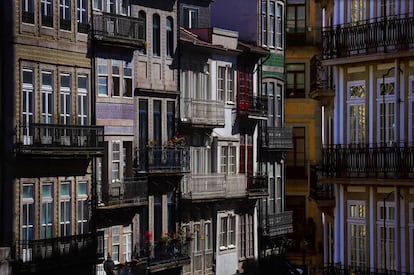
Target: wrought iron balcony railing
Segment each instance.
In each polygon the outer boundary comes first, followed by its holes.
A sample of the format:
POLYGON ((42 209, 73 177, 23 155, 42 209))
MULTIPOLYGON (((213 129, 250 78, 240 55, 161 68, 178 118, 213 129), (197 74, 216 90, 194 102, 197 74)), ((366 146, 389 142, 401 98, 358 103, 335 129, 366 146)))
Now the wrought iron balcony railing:
POLYGON ((267 129, 263 131, 262 132, 262 138, 263 142, 262 144, 262 148, 269 150, 284 151, 289 150, 293 148, 292 133, 292 127, 288 127, 284 126, 286 127, 267 127, 267 129))
POLYGON ((254 175, 249 175, 247 179, 247 189, 249 197, 258 197, 267 196, 268 194, 268 176, 265 174, 258 174, 254 175))
POLYGON ((266 96, 256 96, 248 94, 240 94, 238 100, 238 112, 241 114, 245 114, 253 116, 263 117, 267 116, 268 108, 268 100, 266 96))
POLYGON ((364 144, 362 145, 333 145, 322 149, 322 156, 321 175, 325 177, 336 178, 354 177, 359 178, 414 178, 414 146, 409 144, 390 146, 386 146, 374 144, 364 144))
POLYGON ((332 264, 330 265, 325 265, 323 268, 323 275, 340 275, 349 274, 360 275, 364 275, 368 274, 373 275, 414 275, 414 273, 404 272, 388 269, 386 270, 381 268, 361 266, 345 266, 341 264, 332 264))
POLYGON ((323 29, 322 39, 323 47, 323 59, 329 59, 381 52, 386 52, 389 50, 404 49, 404 50, 414 48, 414 18, 413 14, 401 14, 384 18, 382 17, 359 22, 332 26, 323 29))
POLYGON ((16 147, 18 152, 36 154, 67 154, 71 155, 75 152, 79 154, 98 155, 102 155, 104 150, 104 146, 103 142, 104 138, 104 128, 101 126, 95 126, 52 124, 39 124, 33 123, 26 126, 20 126, 17 133, 16 140, 16 147))
POLYGON ((183 123, 190 123, 191 125, 216 126, 224 125, 224 102, 220 101, 215 101, 211 100, 209 101, 205 100, 201 100, 186 98, 182 98, 181 118, 183 123))
POLYGON ((241 174, 228 175, 222 174, 209 174, 207 175, 186 175, 183 180, 181 184, 182 196, 183 199, 190 199, 194 200, 203 199, 209 200, 214 199, 219 199, 235 197, 242 197, 246 196, 246 176, 241 174))
POLYGON ((103 261, 104 257, 103 253, 104 243, 103 231, 94 234, 90 233, 86 234, 67 236, 45 239, 22 241, 19 244, 16 248, 16 259, 19 259, 18 263, 20 271, 28 268, 38 271, 51 269, 57 266, 63 267, 69 265, 78 264, 96 264, 103 261))
POLYGON ((316 55, 311 59, 310 70, 310 75, 312 76, 310 82, 310 89, 311 93, 325 91, 332 91, 331 97, 333 95, 334 86, 333 81, 333 75, 329 66, 322 66, 321 61, 321 57, 322 56, 316 55))
POLYGON ((116 206, 122 207, 124 205, 138 205, 136 204, 143 205, 147 204, 148 200, 148 181, 146 177, 136 178, 125 178, 120 182, 111 183, 107 195, 102 194, 101 198, 108 198, 102 201, 103 204, 102 207, 109 206, 111 207, 116 206))
POLYGON ((157 268, 164 268, 170 265, 174 265, 174 267, 181 266, 190 263, 189 250, 190 242, 188 241, 170 240, 166 242, 159 241, 154 244, 150 243, 144 243, 141 247, 140 253, 140 257, 147 257, 148 261, 148 269, 153 270, 157 270, 157 268))
POLYGON ((136 48, 144 47, 145 41, 145 22, 140 18, 131 17, 108 13, 103 13, 93 12, 93 34, 95 39, 104 43, 108 43, 114 45, 124 45, 129 47, 136 48))
POLYGON ((138 156, 136 167, 138 172, 157 173, 173 173, 177 174, 186 173, 190 172, 190 149, 187 145, 183 147, 175 147, 171 148, 167 147, 149 147, 141 149, 138 156))
POLYGON ((270 214, 263 218, 262 219, 262 229, 263 235, 272 237, 277 236, 285 235, 293 233, 293 211, 285 211, 285 212, 274 214, 270 214))

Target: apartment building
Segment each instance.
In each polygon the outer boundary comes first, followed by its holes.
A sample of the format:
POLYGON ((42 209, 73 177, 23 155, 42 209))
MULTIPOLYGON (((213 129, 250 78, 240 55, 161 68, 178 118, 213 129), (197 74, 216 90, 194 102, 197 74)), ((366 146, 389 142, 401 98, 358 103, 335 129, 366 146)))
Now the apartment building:
POLYGON ((5 136, 2 140, 3 155, 2 162, 3 171, 2 178, 2 244, 10 248, 7 260, 14 273, 29 273, 70 272, 92 273, 95 263, 104 258, 102 252, 98 248, 98 243, 103 241, 103 237, 93 230, 92 209, 88 206, 93 205, 94 169, 93 161, 104 154, 103 140, 104 128, 94 125, 94 116, 91 108, 94 98, 91 82, 93 78, 91 60, 88 55, 88 25, 90 5, 87 1, 68 1, 59 3, 52 1, 17 1, 9 5, 6 26, 10 28, 5 33, 6 50, 1 72, 7 72, 3 80, 2 123, 5 136))
POLYGON ((322 230, 322 215, 315 201, 308 198, 321 199, 321 192, 310 192, 315 190, 312 176, 315 172, 315 167, 321 160, 321 130, 322 124, 321 117, 322 109, 326 112, 326 103, 329 99, 328 95, 321 92, 322 87, 313 73, 320 59, 322 15, 321 5, 315 1, 294 1, 288 0, 286 7, 287 12, 286 27, 286 110, 286 124, 292 127, 293 139, 293 148, 288 153, 286 159, 286 208, 293 211, 294 226, 293 230, 292 245, 289 250, 288 257, 291 261, 310 271, 313 267, 323 267, 322 230))
POLYGON ((258 207, 259 233, 258 242, 259 258, 263 259, 271 255, 285 255, 289 237, 293 230, 292 226, 292 211, 286 211, 285 194, 286 190, 285 179, 286 179, 285 170, 286 153, 292 148, 292 133, 291 128, 285 126, 285 117, 284 113, 285 99, 284 95, 285 85, 285 71, 284 67, 286 46, 285 41, 286 37, 284 24, 286 11, 286 5, 285 1, 234 1, 222 1, 212 3, 212 25, 224 27, 228 29, 238 31, 240 39, 269 51, 269 55, 259 60, 257 70, 259 75, 258 82, 252 83, 257 90, 257 96, 266 98, 267 112, 260 118, 251 112, 243 120, 243 130, 247 134, 253 129, 252 125, 257 125, 257 154, 253 157, 257 164, 257 173, 264 176, 268 185, 268 196, 259 199, 258 207), (233 20, 226 20, 229 16, 233 20))
POLYGON ((334 273, 342 271, 382 273, 395 272, 400 273, 413 273, 413 212, 414 192, 412 183, 413 173, 413 80, 414 76, 413 51, 413 20, 414 4, 410 1, 384 1, 320 1, 324 11, 324 25, 322 39, 321 71, 333 71, 334 96, 332 112, 324 112, 323 142, 322 157, 317 179, 320 190, 332 185, 334 192, 334 204, 323 212, 325 264, 330 265, 326 272, 334 273))

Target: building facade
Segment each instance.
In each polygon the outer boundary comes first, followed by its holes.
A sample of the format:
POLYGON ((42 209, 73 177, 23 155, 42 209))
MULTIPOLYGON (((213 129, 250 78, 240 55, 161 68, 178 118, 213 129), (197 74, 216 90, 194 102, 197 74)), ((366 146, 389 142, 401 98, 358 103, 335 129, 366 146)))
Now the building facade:
POLYGON ((413 209, 412 164, 413 132, 412 110, 413 64, 412 59, 413 35, 412 15, 414 8, 412 1, 320 1, 325 11, 324 19, 321 70, 327 67, 332 73, 335 92, 332 112, 326 112, 323 121, 327 121, 323 133, 324 145, 318 179, 319 188, 323 189, 330 185, 334 187, 335 207, 327 207, 324 212, 324 260, 326 264, 337 264, 337 269, 330 269, 332 273, 338 269, 359 270, 374 272, 392 272, 413 273, 413 209))

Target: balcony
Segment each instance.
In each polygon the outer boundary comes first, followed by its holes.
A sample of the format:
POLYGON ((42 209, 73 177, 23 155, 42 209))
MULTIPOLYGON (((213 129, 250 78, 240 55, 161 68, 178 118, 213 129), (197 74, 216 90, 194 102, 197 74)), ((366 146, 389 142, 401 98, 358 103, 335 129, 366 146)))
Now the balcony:
POLYGON ((167 269, 181 267, 184 265, 190 264, 191 261, 189 255, 189 251, 190 243, 188 242, 174 241, 172 240, 167 242, 158 242, 153 245, 151 244, 144 244, 141 248, 140 254, 141 253, 140 257, 147 257, 147 269, 149 273, 153 273, 167 269))
POLYGON ((330 275, 351 274, 360 274, 381 275, 387 274, 391 275, 404 274, 408 275, 413 273, 395 270, 388 269, 386 270, 379 268, 375 267, 359 266, 345 266, 340 263, 336 263, 336 264, 325 265, 323 268, 322 274, 325 275, 330 275))
POLYGON ((256 96, 249 94, 240 94, 238 100, 238 109, 239 115, 243 116, 247 116, 249 118, 258 119, 262 119, 267 117, 268 109, 268 101, 266 96, 256 96))
POLYGON ((333 76, 332 69, 328 66, 322 66, 321 61, 321 56, 316 55, 311 59, 310 70, 311 79, 310 84, 310 96, 314 99, 320 101, 322 105, 332 105, 334 96, 334 91, 333 76))
POLYGON ((322 35, 323 59, 333 59, 337 58, 364 55, 375 53, 384 53, 397 50, 406 50, 414 48, 414 18, 413 14, 404 14, 383 18, 376 18, 352 24, 345 24, 333 26, 323 29, 322 35))
POLYGON ((210 174, 208 175, 186 175, 183 180, 181 189, 182 191, 182 199, 197 200, 211 200, 231 198, 240 197, 245 197, 247 193, 246 192, 246 176, 241 174, 228 175, 222 174, 210 174))
POLYGON ((181 111, 181 120, 185 126, 187 123, 193 127, 220 127, 224 125, 225 118, 224 117, 224 102, 220 101, 209 101, 186 98, 181 99, 182 106, 181 111))
POLYGON ((285 236, 285 235, 293 233, 293 211, 286 211, 281 213, 275 214, 271 214, 267 215, 267 217, 262 219, 262 222, 263 236, 272 237, 285 236))
POLYGON ((100 126, 67 125, 45 124, 30 124, 27 126, 23 126, 19 127, 16 139, 16 149, 17 153, 24 154, 49 156, 72 157, 102 156, 104 152, 104 146, 103 142, 104 136, 104 128, 100 126))
POLYGON ((103 261, 104 257, 103 253, 104 241, 103 231, 94 235, 90 233, 86 234, 60 237, 27 241, 21 241, 19 245, 16 248, 16 258, 21 260, 17 262, 17 268, 22 272, 28 271, 36 273, 46 273, 52 270, 59 270, 66 267, 70 268, 75 265, 79 267, 92 266, 103 261))
POLYGON ((108 46, 113 46, 125 48, 136 49, 145 47, 145 23, 142 19, 114 14, 93 12, 93 38, 100 44, 108 46))
POLYGON ((255 175, 249 175, 247 179, 247 190, 249 198, 258 198, 268 196, 268 179, 267 175, 263 174, 259 174, 255 175))
POLYGON ((414 179, 414 145, 404 144, 405 145, 386 146, 374 144, 363 144, 361 145, 336 145, 323 148, 322 153, 321 175, 328 178, 371 178, 384 179, 388 178, 397 179, 414 179))
POLYGON ((181 174, 190 172, 190 147, 176 147, 172 148, 164 147, 148 147, 142 149, 139 154, 137 159, 136 168, 137 172, 141 173, 156 174, 181 174))
POLYGON ((138 178, 124 178, 123 182, 111 183, 106 197, 104 193, 104 197, 108 198, 102 201, 103 205, 99 206, 100 209, 111 208, 117 208, 131 206, 135 206, 146 205, 148 202, 148 181, 146 177, 142 177, 138 178))
POLYGON ((285 152, 293 148, 292 133, 292 127, 266 127, 268 128, 262 131, 262 149, 269 152, 285 152))
POLYGON ((329 214, 333 214, 333 209, 335 205, 334 185, 328 183, 324 183, 318 182, 318 177, 319 169, 316 165, 311 165, 309 171, 310 171, 309 180, 309 195, 310 199, 314 200, 319 208, 324 212, 329 214))

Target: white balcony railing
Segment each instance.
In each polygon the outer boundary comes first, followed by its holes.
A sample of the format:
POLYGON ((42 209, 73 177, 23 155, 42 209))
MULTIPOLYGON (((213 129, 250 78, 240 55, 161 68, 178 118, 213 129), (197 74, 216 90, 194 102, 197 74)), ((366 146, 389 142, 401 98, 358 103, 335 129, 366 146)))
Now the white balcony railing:
POLYGON ((220 125, 224 124, 224 102, 211 100, 201 100, 197 99, 183 98, 181 104, 182 102, 182 110, 181 116, 184 122, 195 124, 208 125, 220 125))

